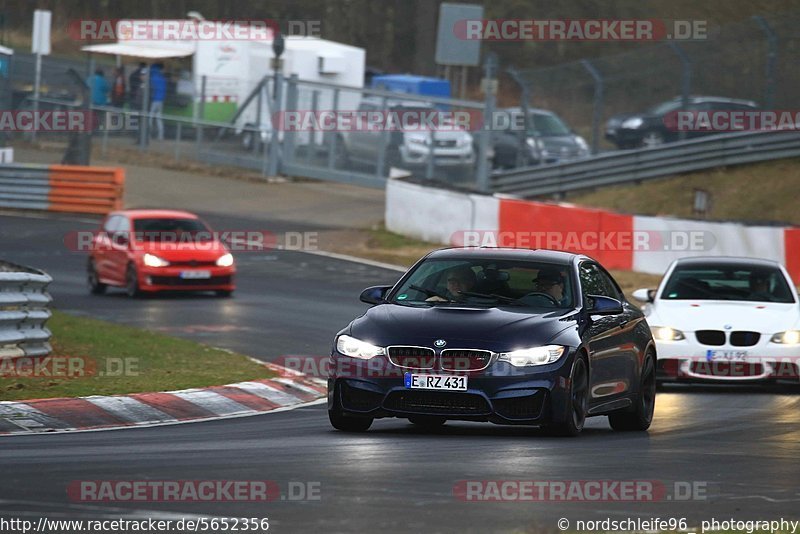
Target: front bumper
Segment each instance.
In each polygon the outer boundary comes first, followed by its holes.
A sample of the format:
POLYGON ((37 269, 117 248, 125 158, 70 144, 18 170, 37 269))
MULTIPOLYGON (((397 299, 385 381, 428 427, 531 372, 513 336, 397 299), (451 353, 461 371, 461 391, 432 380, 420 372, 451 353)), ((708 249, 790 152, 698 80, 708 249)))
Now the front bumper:
POLYGON ((800 346, 784 346, 766 341, 762 335, 762 340, 755 345, 746 347, 728 345, 708 346, 686 340, 674 342, 657 342, 658 361, 657 368, 657 381, 683 381, 738 382, 756 382, 779 381, 800 382, 800 346))
POLYGON ((184 266, 173 266, 153 268, 139 265, 138 272, 140 290, 145 292, 168 291, 235 291, 234 277, 235 267, 200 266, 196 267, 184 266), (192 274, 185 273, 197 273, 208 274, 208 278, 192 278, 192 274))
MULTIPOLYGON (((475 162, 475 154, 470 145, 463 147, 444 148, 438 147, 433 148, 434 167, 460 166, 472 166, 475 162)), ((427 165, 431 151, 429 147, 422 147, 402 145, 400 148, 401 164, 406 167, 424 167, 427 165)))
POLYGON ((384 357, 377 357, 367 361, 350 358, 335 352, 331 356, 328 383, 328 407, 333 409, 334 393, 340 400, 342 409, 345 413, 375 418, 394 417, 406 418, 417 415, 442 416, 452 420, 487 421, 499 424, 539 425, 564 421, 568 413, 569 376, 574 356, 571 352, 555 363, 537 368, 516 368, 504 362, 493 362, 484 371, 449 372, 436 369, 420 370, 395 367, 384 357), (404 375, 407 371, 417 374, 467 375, 467 391, 448 391, 405 388, 404 375))

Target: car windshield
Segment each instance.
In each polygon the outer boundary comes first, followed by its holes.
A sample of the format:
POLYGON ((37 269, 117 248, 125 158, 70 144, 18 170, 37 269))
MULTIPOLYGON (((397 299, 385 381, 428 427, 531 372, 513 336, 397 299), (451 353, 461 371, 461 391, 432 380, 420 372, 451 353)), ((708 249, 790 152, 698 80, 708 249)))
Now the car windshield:
POLYGON ((525 261, 483 259, 457 260, 428 259, 419 264, 389 298, 390 302, 408 306, 421 306, 454 305, 472 307, 494 307, 507 306, 549 309, 566 309, 572 307, 574 291, 569 267, 565 265, 525 261))
POLYGON ((193 238, 198 241, 211 241, 213 238, 210 231, 203 222, 197 219, 183 218, 143 218, 134 220, 134 230, 136 239, 142 241, 175 241, 188 236, 193 238))
POLYGON ((773 267, 731 265, 710 263, 706 264, 677 267, 670 277, 661 295, 662 300, 724 300, 793 303, 794 298, 787 282, 781 271, 773 267))
POLYGON ((528 136, 544 137, 565 136, 571 135, 571 131, 559 117, 550 114, 534 113, 531 116, 532 125, 528 130, 528 136))

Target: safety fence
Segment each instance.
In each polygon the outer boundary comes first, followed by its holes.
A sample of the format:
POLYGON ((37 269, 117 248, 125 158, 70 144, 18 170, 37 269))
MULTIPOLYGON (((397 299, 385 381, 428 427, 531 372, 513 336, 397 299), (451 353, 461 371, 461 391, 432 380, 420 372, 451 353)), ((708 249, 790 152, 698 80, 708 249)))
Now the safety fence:
POLYGON ((0 165, 0 207, 76 213, 103 214, 121 208, 125 178, 124 168, 114 168, 64 165, 13 164, 0 165))
POLYGON ((636 182, 700 170, 800 156, 800 132, 794 129, 785 131, 744 132, 718 135, 666 144, 657 147, 611 152, 576 161, 509 170, 493 174, 491 180, 493 191, 527 197, 566 193, 577 190, 636 182))
POLYGON ((52 282, 52 278, 44 272, 0 260, 0 360, 7 358, 45 356, 51 352, 50 339, 51 333, 44 325, 51 316, 49 308, 52 299, 47 290, 48 285, 52 282))

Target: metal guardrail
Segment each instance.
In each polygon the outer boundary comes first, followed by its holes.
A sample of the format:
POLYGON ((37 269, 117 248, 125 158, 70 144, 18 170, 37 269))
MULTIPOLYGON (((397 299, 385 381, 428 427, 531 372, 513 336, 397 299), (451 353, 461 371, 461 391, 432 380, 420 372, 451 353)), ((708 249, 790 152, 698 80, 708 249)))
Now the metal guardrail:
POLYGON ((494 192, 504 193, 526 198, 605 186, 622 184, 711 168, 800 156, 800 131, 779 131, 730 133, 671 143, 652 148, 618 151, 571 162, 538 166, 493 173, 491 177, 491 187, 494 192))
POLYGON ((25 356, 30 357, 47 356, 52 349, 49 341, 51 333, 44 325, 51 316, 49 306, 52 299, 47 290, 48 285, 52 282, 52 278, 44 272, 10 263, 0 260, 0 359, 25 356))

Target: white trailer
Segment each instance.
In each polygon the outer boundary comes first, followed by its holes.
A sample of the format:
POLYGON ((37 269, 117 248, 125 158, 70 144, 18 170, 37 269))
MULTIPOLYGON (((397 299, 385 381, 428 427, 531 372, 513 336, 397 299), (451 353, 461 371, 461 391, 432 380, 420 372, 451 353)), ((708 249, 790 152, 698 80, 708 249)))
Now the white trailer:
MULTIPOLYGON (((183 109, 168 108, 165 113, 199 117, 201 93, 205 95, 205 106, 201 109, 204 120, 223 122, 230 121, 265 76, 273 75, 274 55, 271 38, 255 40, 134 40, 131 35, 126 38, 118 32, 118 42, 84 46, 83 51, 146 59, 154 61, 172 58, 191 58, 192 65, 187 79, 178 84, 178 91, 183 93, 194 104, 183 109)), ((322 82, 357 89, 363 87, 365 63, 365 49, 313 37, 288 36, 285 40, 285 50, 281 58, 281 72, 286 78, 296 73, 300 81, 322 82)), ((261 121, 257 120, 255 100, 243 110, 235 122, 238 129, 247 124, 261 123, 262 128, 271 129, 269 95, 263 94, 261 121)), ((360 100, 360 92, 354 91, 340 91, 338 109, 356 109, 360 100)), ((331 109, 333 105, 332 90, 317 89, 317 109, 331 109)), ((300 90, 297 109, 311 110, 314 90, 300 90)), ((298 143, 308 142, 308 135, 298 135, 298 143)), ((271 94, 272 84, 267 84, 271 94)))

